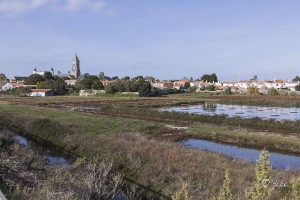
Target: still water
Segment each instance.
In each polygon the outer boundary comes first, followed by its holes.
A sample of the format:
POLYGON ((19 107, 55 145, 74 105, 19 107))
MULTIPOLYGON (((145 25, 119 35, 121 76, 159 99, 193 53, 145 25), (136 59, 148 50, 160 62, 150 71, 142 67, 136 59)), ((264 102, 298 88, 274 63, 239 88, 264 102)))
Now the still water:
POLYGON ((165 108, 161 110, 167 111, 186 112, 191 113, 211 115, 219 115, 224 114, 230 117, 236 117, 238 116, 244 118, 251 118, 258 117, 264 119, 275 119, 280 121, 285 120, 290 120, 294 121, 296 120, 300 120, 300 108, 294 107, 287 108, 281 107, 273 107, 251 106, 235 105, 219 104, 200 104, 202 105, 185 106, 165 108))
MULTIPOLYGON (((260 150, 253 149, 240 147, 232 145, 223 144, 205 140, 190 139, 179 142, 185 146, 190 147, 198 148, 200 149, 209 151, 222 153, 230 157, 235 158, 241 159, 254 163, 259 159, 260 151, 260 150)), ((300 170, 300 156, 291 155, 272 152, 269 152, 270 156, 270 163, 272 167, 273 168, 282 170, 291 169, 296 169, 300 170)))
POLYGON ((49 164, 53 166, 57 165, 63 167, 70 166, 74 159, 71 155, 69 155, 61 150, 43 145, 38 142, 32 140, 20 135, 5 127, 3 127, 3 131, 0 131, 1 134, 4 134, 11 138, 17 143, 21 145, 25 148, 29 148, 34 150, 38 152, 49 164))

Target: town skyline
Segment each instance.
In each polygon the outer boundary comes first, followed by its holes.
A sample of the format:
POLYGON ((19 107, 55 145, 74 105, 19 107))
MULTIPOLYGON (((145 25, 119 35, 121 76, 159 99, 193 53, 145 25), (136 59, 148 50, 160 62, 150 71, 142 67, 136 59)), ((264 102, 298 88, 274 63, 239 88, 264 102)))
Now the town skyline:
POLYGON ((75 52, 80 56, 83 73, 98 75, 102 71, 109 76, 152 76, 160 80, 171 79, 179 79, 192 76, 195 80, 205 74, 216 73, 221 81, 248 80, 256 74, 260 80, 285 79, 292 79, 298 75, 300 65, 299 48, 299 36, 300 29, 298 25, 300 2, 292 0, 288 3, 280 1, 258 1, 244 2, 233 0, 224 2, 216 1, 195 1, 185 2, 179 1, 149 2, 142 2, 131 0, 119 2, 115 0, 108 1, 84 0, 71 1, 65 0, 27 0, 21 1, 13 0, 0 2, 0 28, 1 32, 0 41, 3 48, 0 49, 0 62, 1 70, 8 77, 29 75, 34 68, 41 70, 48 70, 53 67, 56 71, 67 72, 70 68, 71 57, 75 52))

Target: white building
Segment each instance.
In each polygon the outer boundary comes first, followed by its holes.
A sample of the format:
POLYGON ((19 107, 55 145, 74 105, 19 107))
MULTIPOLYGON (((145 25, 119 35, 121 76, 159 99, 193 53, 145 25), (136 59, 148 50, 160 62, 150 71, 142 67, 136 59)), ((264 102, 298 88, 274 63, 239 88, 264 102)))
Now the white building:
POLYGON ((49 72, 53 75, 51 76, 54 76, 54 69, 52 68, 51 67, 50 71, 37 71, 37 70, 35 67, 32 73, 33 74, 38 74, 42 76, 47 72, 49 72))
POLYGON ((24 87, 25 87, 25 85, 21 83, 6 83, 6 84, 2 86, 2 91, 5 91, 13 89, 18 89, 24 87))
POLYGON ((31 94, 30 92, 29 96, 37 97, 46 96, 53 96, 53 90, 51 89, 31 89, 31 94))

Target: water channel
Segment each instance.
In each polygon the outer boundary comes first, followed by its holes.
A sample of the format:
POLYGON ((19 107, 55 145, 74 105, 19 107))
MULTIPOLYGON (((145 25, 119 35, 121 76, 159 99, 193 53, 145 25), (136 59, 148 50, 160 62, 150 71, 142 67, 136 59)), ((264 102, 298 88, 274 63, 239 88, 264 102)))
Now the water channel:
POLYGON ((56 165, 64 167, 70 166, 72 162, 73 162, 75 158, 63 151, 59 149, 40 144, 36 141, 34 141, 16 133, 9 129, 5 127, 3 127, 2 135, 3 134, 5 134, 10 138, 17 143, 21 145, 25 148, 29 148, 34 150, 38 152, 45 159, 49 165, 54 166, 56 165))
POLYGON ((199 104, 201 105, 185 106, 179 106, 160 109, 166 111, 186 112, 191 113, 199 114, 214 115, 220 115, 222 114, 227 115, 230 117, 234 117, 251 118, 258 117, 262 119, 273 119, 281 121, 284 120, 292 120, 290 121, 300 120, 300 108, 294 107, 288 107, 290 108, 282 107, 274 107, 252 106, 238 105, 218 104, 199 104))
MULTIPOLYGON (((203 150, 222 153, 230 157, 245 160, 254 163, 258 160, 260 154, 260 150, 240 147, 232 145, 225 144, 213 142, 212 141, 192 139, 190 139, 179 142, 183 145, 189 147, 197 148, 203 150)), ((283 170, 292 169, 296 169, 300 170, 300 156, 285 154, 273 152, 269 152, 270 156, 270 163, 272 167, 272 168, 277 169, 283 170)))

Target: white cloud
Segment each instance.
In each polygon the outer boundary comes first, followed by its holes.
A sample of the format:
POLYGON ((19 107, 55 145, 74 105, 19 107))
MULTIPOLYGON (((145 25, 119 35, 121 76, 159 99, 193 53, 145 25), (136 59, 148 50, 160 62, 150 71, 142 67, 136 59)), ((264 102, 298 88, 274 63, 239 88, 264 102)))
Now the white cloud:
POLYGON ((45 5, 50 0, 1 0, 0 3, 0 14, 9 15, 13 15, 22 13, 27 12, 31 10, 36 9, 45 5))
POLYGON ((103 9, 106 5, 106 3, 102 1, 83 0, 82 0, 67 0, 65 6, 66 10, 73 11, 81 9, 88 9, 95 10, 95 11, 103 9))
POLYGON ((60 8, 63 8, 68 11, 74 11, 82 9, 87 9, 91 10, 98 11, 102 10, 106 5, 106 3, 102 0, 0 0, 0 15, 5 15, 12 16, 36 10, 51 4, 52 6, 60 8))

